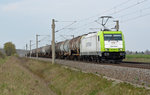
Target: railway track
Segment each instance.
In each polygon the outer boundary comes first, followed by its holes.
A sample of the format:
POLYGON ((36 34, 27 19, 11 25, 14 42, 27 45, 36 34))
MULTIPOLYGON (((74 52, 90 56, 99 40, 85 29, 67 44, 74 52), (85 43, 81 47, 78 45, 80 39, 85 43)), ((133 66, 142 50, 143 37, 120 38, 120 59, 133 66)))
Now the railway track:
POLYGON ((128 61, 124 61, 119 65, 130 67, 139 68, 146 69, 150 69, 150 63, 144 62, 134 62, 128 61))
MULTIPOLYGON (((124 61, 120 63, 115 63, 105 62, 101 63, 97 62, 87 61, 73 60, 61 59, 55 59, 61 61, 62 60, 63 61, 67 60, 65 61, 69 61, 74 62, 72 61, 79 62, 84 62, 85 64, 88 63, 93 64, 106 65, 116 66, 125 67, 137 68, 146 69, 150 69, 150 63, 142 62, 134 62, 128 61, 124 61)), ((48 60, 46 59, 52 60, 49 58, 39 58, 43 60, 48 60)))
POLYGON ((125 67, 137 68, 146 69, 150 69, 150 63, 140 62, 134 62, 128 61, 124 61, 120 63, 109 63, 111 62, 100 63, 92 62, 95 64, 108 65, 118 66, 125 67))
MULTIPOLYGON (((108 65, 117 66, 126 67, 137 68, 146 69, 150 69, 150 63, 142 62, 134 62, 128 61, 124 61, 120 63, 113 63, 107 62, 101 63, 93 62, 89 62, 87 63, 91 63, 103 65, 108 65)), ((83 62, 82 60, 81 62, 83 62)), ((84 62, 86 62, 85 60, 84 62)))
POLYGON ((123 61, 123 63, 132 64, 150 64, 150 63, 146 62, 139 62, 127 61, 123 61))

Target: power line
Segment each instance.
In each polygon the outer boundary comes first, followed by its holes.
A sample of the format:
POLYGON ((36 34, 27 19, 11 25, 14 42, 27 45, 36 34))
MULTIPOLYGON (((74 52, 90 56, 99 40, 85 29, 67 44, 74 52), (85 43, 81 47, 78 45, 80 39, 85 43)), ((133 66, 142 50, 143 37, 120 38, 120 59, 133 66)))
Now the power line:
MULTIPOLYGON (((127 1, 123 2, 113 7, 114 7, 101 13, 78 21, 78 22, 81 22, 85 20, 87 20, 89 19, 97 16, 103 13, 105 13, 108 12, 118 7, 118 6, 121 6, 127 4, 129 2, 133 0, 127 0, 127 1)), ((138 5, 148 0, 144 0, 136 3, 137 3, 130 6, 122 9, 116 12, 115 13, 119 13, 120 12, 128 9, 135 6, 138 5)), ((56 32, 66 29, 67 27, 71 26, 73 24, 66 26, 63 28, 57 31, 56 32)), ((85 24, 80 26, 76 28, 81 28, 89 24, 89 23, 88 24, 85 24)), ((71 21, 60 21, 60 22, 71 22, 71 21)), ((77 29, 72 30, 72 31, 77 30, 77 29)), ((96 22, 96 20, 93 21, 96 22)), ((114 13, 113 13, 114 14, 114 13)), ((58 21, 59 22, 59 21, 58 21)), ((76 23, 76 22, 75 22, 76 23)), ((74 23, 73 23, 74 24, 74 23)))
POLYGON ((39 40, 39 42, 43 41, 48 37, 44 37, 44 38, 39 40))
MULTIPOLYGON (((104 13, 108 12, 114 9, 114 8, 117 8, 119 6, 126 4, 129 2, 133 0, 127 0, 127 1, 123 2, 113 7, 113 8, 109 9, 101 13, 98 14, 78 21, 78 23, 92 18, 98 16, 104 13)), ((78 28, 84 27, 85 25, 87 25, 87 24, 85 24, 78 27, 78 28)), ((61 21, 61 22, 69 22, 69 21, 61 21)), ((59 30, 64 30, 65 28, 63 28, 59 30)), ((76 30, 75 28, 74 30, 76 30)), ((71 22, 71 21, 70 21, 71 22)), ((68 27, 68 26, 67 26, 68 27)))
POLYGON ((61 21, 55 20, 55 22, 77 22, 75 21, 61 21))
MULTIPOLYGON (((57 32, 61 31, 65 29, 70 29, 72 28, 67 28, 78 22, 79 23, 86 20, 93 18, 107 12, 111 11, 116 8, 118 8, 118 6, 121 6, 126 4, 131 1, 133 0, 128 0, 122 3, 117 5, 110 9, 98 14, 84 19, 77 21, 54 21, 57 22, 74 22, 56 31, 57 32)), ((143 0, 141 1, 140 1, 136 3, 125 8, 119 10, 111 14, 121 13, 119 12, 121 12, 136 6, 145 2, 149 0, 143 0)), ((98 23, 97 20, 94 20, 94 21, 87 23, 76 28, 71 31, 72 32, 74 32, 80 29, 80 30, 84 27, 88 27, 86 26, 96 22, 97 23, 98 23)), ((150 15, 150 13, 147 14, 143 15, 142 15, 132 18, 125 20, 125 22, 137 19, 145 16, 150 15)), ((124 15, 123 16, 123 17, 130 14, 131 13, 124 15)), ((40 40, 40 41, 44 40, 44 38, 40 40)), ((79 30, 78 32, 80 32, 79 30)))
POLYGON ((128 21, 136 20, 136 19, 144 17, 150 15, 150 13, 146 13, 148 14, 145 14, 135 17, 128 19, 120 23, 130 22, 128 21))
MULTIPOLYGON (((93 21, 91 22, 90 22, 78 27, 74 30, 70 31, 73 32, 74 32, 78 30, 83 28, 84 27, 93 23, 96 23, 93 21)), ((76 32, 77 33, 80 31, 76 32)))
MULTIPOLYGON (((64 27, 63 28, 56 31, 55 32, 55 33, 65 29, 70 26, 71 26, 78 21, 74 21, 74 22, 64 27)), ((70 22, 70 21, 69 20, 69 22, 70 22)))
POLYGON ((150 7, 146 7, 146 8, 141 9, 137 11, 136 11, 126 14, 116 17, 117 18, 122 18, 126 16, 134 14, 140 12, 150 9, 150 7))
POLYGON ((90 19, 94 17, 96 17, 102 14, 110 11, 118 7, 119 6, 121 6, 128 3, 129 2, 133 0, 128 0, 126 1, 121 3, 105 11, 95 15, 84 19, 77 21, 79 22, 84 21, 90 19))
POLYGON ((34 44, 31 44, 31 46, 35 46, 35 42, 34 44))
MULTIPOLYGON (((125 8, 121 9, 118 11, 111 14, 109 15, 112 15, 118 13, 119 13, 128 9, 134 7, 147 1, 149 0, 143 0, 141 1, 140 1, 132 5, 125 8)), ((117 8, 119 5, 123 5, 129 2, 130 1, 132 0, 128 0, 116 6, 117 8)), ((96 16, 98 15, 96 15, 94 16, 92 16, 88 18, 84 19, 85 20, 92 18, 96 16)), ((104 13, 112 10, 116 7, 114 7, 112 9, 102 12, 104 13)), ((100 19, 93 21, 96 22, 99 24, 101 23, 98 23, 98 20, 100 19)), ((88 24, 86 24, 84 25, 80 27, 82 27, 86 25, 88 24)), ((77 22, 83 21, 84 20, 81 20, 77 22)), ((78 28, 80 28, 79 26, 78 28)), ((77 29, 76 28, 76 30, 77 30, 77 29)))
MULTIPOLYGON (((95 17, 103 13, 108 12, 114 9, 115 8, 117 8, 119 6, 124 5, 133 0, 128 0, 124 2, 115 6, 112 8, 101 13, 90 17, 86 18, 82 20, 77 21, 79 22, 90 19, 91 18, 95 17)), ((137 2, 137 3, 130 6, 122 9, 114 13, 119 13, 120 12, 128 9, 135 6, 140 4, 146 1, 149 1, 147 0, 142 0, 144 1, 137 2)), ((85 24, 78 27, 79 28, 86 26, 88 24, 85 24)), ((97 20, 95 20, 93 21, 98 23, 97 20)), ((71 31, 77 30, 78 29, 75 29, 71 31)), ((112 14, 114 14, 113 12, 112 14)), ((100 24, 100 23, 99 22, 99 24, 100 24)))
MULTIPOLYGON (((73 35, 73 31, 74 32, 77 31, 76 33, 76 35, 79 31, 76 30, 78 30, 92 23, 96 23, 92 21, 93 22, 90 22, 78 27, 71 31, 73 35)), ((62 36, 61 38, 59 34, 59 38, 58 36, 57 39, 62 39, 62 36)), ((68 32, 70 32, 69 30, 68 32)), ((57 35, 56 34, 56 36, 57 36, 57 35)))
POLYGON ((126 10, 130 8, 134 7, 143 3, 149 0, 143 0, 141 1, 140 1, 136 3, 125 8, 119 10, 113 13, 109 14, 110 15, 116 14, 126 10))

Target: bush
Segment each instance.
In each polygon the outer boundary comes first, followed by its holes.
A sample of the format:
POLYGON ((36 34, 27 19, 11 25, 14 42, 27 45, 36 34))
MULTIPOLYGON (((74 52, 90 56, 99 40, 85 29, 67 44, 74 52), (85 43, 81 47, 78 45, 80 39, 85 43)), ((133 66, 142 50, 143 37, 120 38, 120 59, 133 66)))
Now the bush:
POLYGON ((16 53, 16 49, 14 44, 12 42, 8 42, 4 44, 4 45, 5 54, 8 56, 14 55, 16 53))

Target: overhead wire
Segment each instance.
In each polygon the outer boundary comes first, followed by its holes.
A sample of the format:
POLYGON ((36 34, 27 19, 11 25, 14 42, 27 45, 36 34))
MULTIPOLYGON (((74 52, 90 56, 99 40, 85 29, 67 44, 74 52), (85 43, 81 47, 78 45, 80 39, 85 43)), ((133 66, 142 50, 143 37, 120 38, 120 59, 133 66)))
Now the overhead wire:
POLYGON ((147 8, 142 8, 142 9, 131 12, 117 17, 115 18, 122 18, 127 16, 132 15, 136 13, 137 13, 150 9, 150 7, 145 7, 147 8))
POLYGON ((134 7, 143 3, 149 0, 141 0, 143 1, 139 1, 134 4, 131 5, 125 8, 119 10, 113 13, 109 14, 110 15, 116 14, 124 11, 130 8, 134 7))
MULTIPOLYGON (((119 5, 123 5, 133 0, 127 0, 128 1, 122 2, 121 4, 119 4, 113 7, 114 7, 96 15, 77 21, 75 23, 78 22, 78 23, 84 21, 110 11, 119 6, 119 5)), ((67 27, 71 26, 72 24, 65 27, 59 30, 58 30, 56 32, 63 30, 67 27)), ((78 28, 84 27, 85 25, 87 25, 87 24, 85 24, 78 27, 78 28)), ((71 22, 71 21, 60 21, 60 22, 71 22)), ((77 29, 71 30, 73 31, 77 29)), ((56 21, 56 22, 59 22, 59 21, 56 21)), ((74 24, 74 23, 73 24, 74 24)))
MULTIPOLYGON (((115 9, 116 8, 118 8, 118 6, 121 6, 126 4, 131 1, 133 0, 128 0, 122 3, 117 5, 110 9, 96 15, 83 19, 82 19, 78 21, 73 21, 75 22, 71 21, 55 21, 58 22, 74 22, 56 31, 57 32, 61 31, 67 28, 70 29, 67 27, 69 27, 75 24, 76 22, 76 24, 81 22, 86 21, 90 19, 98 16, 103 14, 104 13, 109 12, 115 9)), ((119 10, 113 13, 111 13, 111 15, 119 13, 131 8, 132 8, 145 2, 149 0, 141 0, 143 1, 138 1, 138 2, 129 6, 119 10)), ((88 24, 89 25, 96 22, 96 23, 101 24, 99 23, 95 20, 94 21, 84 24, 75 28, 71 31, 71 33, 77 31, 76 33, 80 32, 76 30, 83 29, 85 26, 86 28, 88 24)), ((142 15, 132 18, 125 20, 125 22, 137 19, 145 16, 150 15, 150 13, 147 14, 143 15, 142 15)), ((125 16, 124 14, 123 16, 125 16)), ((69 32, 68 30, 67 32, 69 32)))
POLYGON ((111 11, 119 6, 121 6, 128 3, 129 2, 133 0, 128 0, 126 1, 116 5, 113 7, 103 12, 97 14, 90 17, 88 17, 84 19, 77 21, 79 22, 87 20, 91 18, 96 17, 107 12, 111 11))
POLYGON ((77 22, 75 21, 65 21, 55 20, 55 22, 77 22))
POLYGON ((44 41, 47 37, 43 37, 45 38, 40 39, 38 42, 44 41))
POLYGON ((67 28, 67 27, 71 26, 78 21, 74 21, 74 22, 60 29, 54 32, 56 33, 67 28))
POLYGON ((120 23, 123 23, 135 20, 139 18, 144 17, 150 15, 150 13, 146 13, 148 14, 145 14, 131 18, 128 19, 120 23))
MULTIPOLYGON (((128 0, 124 2, 115 6, 112 8, 101 13, 87 18, 85 19, 79 20, 78 23, 82 21, 87 20, 94 17, 106 12, 108 12, 112 10, 120 5, 120 6, 126 4, 131 1, 133 0, 128 0)), ((139 5, 140 4, 148 0, 144 0, 142 1, 141 1, 133 5, 126 8, 122 9, 118 11, 117 12, 117 13, 122 12, 120 11, 126 10, 132 7, 133 6, 139 5)), ((81 28, 87 25, 88 24, 85 24, 80 26, 77 28, 81 28)), ((71 30, 74 31, 78 29, 73 29, 75 30, 71 30)), ((96 21, 95 19, 94 22, 96 21)), ((113 14, 114 14, 114 13, 113 12, 113 14)), ((116 12, 115 12, 115 13, 116 13, 116 12)))

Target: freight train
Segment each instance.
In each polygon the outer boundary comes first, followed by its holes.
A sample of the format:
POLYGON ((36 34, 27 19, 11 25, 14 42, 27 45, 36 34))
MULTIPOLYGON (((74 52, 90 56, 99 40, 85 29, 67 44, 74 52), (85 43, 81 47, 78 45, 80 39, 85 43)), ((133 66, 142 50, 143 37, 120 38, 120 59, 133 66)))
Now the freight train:
MULTIPOLYGON (((106 28, 105 26, 109 18, 113 18, 110 16, 102 16, 102 27, 103 25, 105 29, 101 31, 97 32, 88 33, 81 36, 76 37, 72 39, 56 43, 55 48, 55 49, 56 58, 66 59, 79 60, 84 60, 100 62, 107 61, 114 62, 118 62, 122 61, 125 57, 126 53, 125 52, 125 42, 123 33, 120 31, 118 31, 119 27, 118 21, 116 24, 116 31, 112 31, 106 28), (107 18, 106 22, 104 24, 104 19, 107 18)), ((52 52, 51 45, 48 45, 37 49, 33 49, 31 55, 32 56, 36 57, 36 52, 38 52, 38 56, 41 57, 50 57, 52 56, 52 52)), ((29 52, 28 55, 29 57, 29 52)))
MULTIPOLYGON (((125 57, 125 42, 123 34, 121 31, 98 31, 100 32, 95 32, 87 34, 73 38, 73 39, 60 42, 56 43, 55 49, 56 51, 56 58, 78 60, 85 60, 101 62, 106 61, 113 61, 117 62, 122 61, 125 57)), ((49 45, 36 49, 38 50, 34 49, 33 48, 31 56, 36 56, 36 52, 38 52, 38 56, 41 57, 51 57, 52 55, 51 45, 49 45)))

